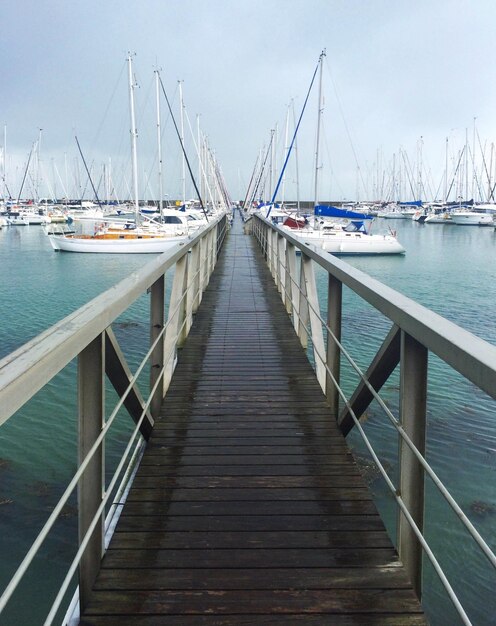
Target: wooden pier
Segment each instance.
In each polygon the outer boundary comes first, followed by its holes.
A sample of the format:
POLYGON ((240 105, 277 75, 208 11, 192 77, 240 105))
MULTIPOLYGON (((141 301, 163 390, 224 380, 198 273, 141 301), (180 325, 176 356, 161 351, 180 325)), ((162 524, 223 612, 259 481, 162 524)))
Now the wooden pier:
POLYGON ((86 626, 239 625, 306 624, 402 626, 426 624, 425 617, 360 473, 335 422, 331 419, 327 403, 297 338, 258 247, 235 220, 184 348, 180 352, 173 380, 102 566, 80 624, 86 626))

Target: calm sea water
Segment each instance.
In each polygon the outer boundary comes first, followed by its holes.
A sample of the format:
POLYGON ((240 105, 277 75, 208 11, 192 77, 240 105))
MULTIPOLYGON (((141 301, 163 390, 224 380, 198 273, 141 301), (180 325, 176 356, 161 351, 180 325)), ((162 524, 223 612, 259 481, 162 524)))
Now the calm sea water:
MULTIPOLYGON (((0 587, 4 587, 61 494, 76 465, 75 364, 71 364, 42 392, 0 429, 0 587)), ((492 228, 422 225, 407 220, 393 221, 375 220, 375 233, 394 227, 407 252, 404 257, 355 257, 348 259, 351 264, 496 345, 496 323, 493 316, 496 299, 496 234, 492 228)), ((150 260, 150 255, 75 255, 53 252, 41 229, 33 226, 0 230, 0 357, 4 356, 150 260)), ((496 418, 495 403, 432 356, 429 360, 428 459, 492 548, 496 549, 496 418)), ((484 626, 496 623, 496 577, 483 557, 478 556, 459 523, 428 482, 427 491, 426 535, 442 553, 441 564, 451 576, 454 588, 468 608, 473 623, 484 626)), ((4 625, 41 625, 47 611, 46 596, 58 585, 71 553, 70 545, 76 536, 75 502, 67 510, 37 562, 0 623, 4 625), (35 589, 35 601, 26 606, 22 595, 25 588, 35 589)), ((366 367, 389 327, 388 322, 356 297, 345 291, 344 343, 357 357, 360 366, 366 367)), ((393 431, 377 407, 372 406, 367 414, 366 429, 393 479, 397 472, 397 442, 393 431)), ((116 331, 124 340, 128 360, 135 361, 143 350, 148 333, 144 297, 116 325, 116 331)), ((445 626, 460 623, 430 567, 426 567, 424 601, 432 624, 445 626)), ((372 471, 368 479, 390 531, 394 535, 396 518, 392 499, 372 471)), ((130 426, 124 418, 107 453, 111 464, 130 426)), ((392 377, 383 394, 394 413, 398 404, 398 379, 392 377)), ((363 445, 354 433, 348 439, 365 465, 366 457, 363 445)), ((351 392, 356 379, 345 365, 343 375, 344 384, 351 392)), ((325 292, 325 277, 320 278, 325 292)))

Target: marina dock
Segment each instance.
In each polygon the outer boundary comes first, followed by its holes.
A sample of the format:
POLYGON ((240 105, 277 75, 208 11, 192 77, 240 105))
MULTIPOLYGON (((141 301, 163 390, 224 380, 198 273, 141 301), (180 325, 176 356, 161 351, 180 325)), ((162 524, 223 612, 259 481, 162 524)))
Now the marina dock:
POLYGON ((255 239, 245 234, 237 218, 224 246, 185 345, 179 350, 177 367, 109 547, 80 622, 81 626, 230 625, 258 624, 417 625, 426 623, 421 607, 366 486, 304 352, 255 239))

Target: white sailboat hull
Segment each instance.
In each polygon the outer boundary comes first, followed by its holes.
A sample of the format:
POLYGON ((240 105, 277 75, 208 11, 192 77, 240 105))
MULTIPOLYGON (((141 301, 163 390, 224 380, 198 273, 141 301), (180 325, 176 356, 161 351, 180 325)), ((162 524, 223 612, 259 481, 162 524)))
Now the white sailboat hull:
POLYGON ((183 242, 188 239, 188 236, 166 237, 135 238, 109 239, 60 235, 48 235, 50 243, 55 251, 59 251, 85 253, 124 253, 128 254, 133 253, 141 254, 146 253, 161 253, 169 250, 177 244, 183 242))
POLYGON ((345 233, 347 232, 321 233, 304 233, 300 231, 292 231, 288 228, 292 235, 305 243, 315 245, 330 253, 338 255, 401 254, 405 253, 404 247, 400 244, 396 238, 391 235, 370 235, 359 232, 345 233))

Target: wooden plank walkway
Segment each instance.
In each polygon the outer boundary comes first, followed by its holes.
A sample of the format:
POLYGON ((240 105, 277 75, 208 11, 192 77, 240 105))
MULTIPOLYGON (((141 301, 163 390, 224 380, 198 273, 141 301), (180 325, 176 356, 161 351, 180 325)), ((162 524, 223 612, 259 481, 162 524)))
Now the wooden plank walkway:
POLYGON ((106 556, 89 604, 80 622, 83 626, 234 625, 329 624, 344 625, 419 625, 427 623, 366 487, 338 429, 330 418, 325 399, 298 341, 258 249, 236 220, 178 363, 170 389, 106 556))

